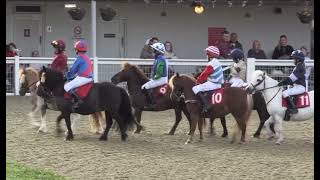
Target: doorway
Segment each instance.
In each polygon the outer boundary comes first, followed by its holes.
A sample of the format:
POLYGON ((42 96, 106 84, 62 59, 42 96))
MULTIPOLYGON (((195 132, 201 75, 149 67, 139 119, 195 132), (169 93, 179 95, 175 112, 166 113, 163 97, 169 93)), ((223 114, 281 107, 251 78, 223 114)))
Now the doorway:
POLYGON ((42 22, 41 15, 39 14, 15 14, 14 16, 13 27, 14 32, 13 33, 13 40, 17 47, 18 48, 22 50, 19 53, 20 56, 28 57, 37 56, 42 56, 42 22))

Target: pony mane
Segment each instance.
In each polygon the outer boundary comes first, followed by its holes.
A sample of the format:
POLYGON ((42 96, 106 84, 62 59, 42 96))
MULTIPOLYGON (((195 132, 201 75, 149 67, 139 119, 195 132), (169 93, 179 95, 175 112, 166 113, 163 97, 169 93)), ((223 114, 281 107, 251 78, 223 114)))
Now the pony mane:
POLYGON ((144 79, 148 79, 148 78, 143 72, 140 68, 135 65, 133 65, 127 62, 125 62, 122 64, 122 68, 127 70, 131 69, 135 71, 133 72, 136 72, 140 77, 144 79))
POLYGON ((23 68, 19 70, 19 74, 20 78, 23 74, 30 74, 34 75, 38 77, 39 73, 37 70, 31 67, 26 67, 28 68, 23 68))
MULTIPOLYGON (((180 74, 178 78, 187 79, 191 80, 193 82, 197 81, 196 80, 193 76, 186 74, 180 74)), ((168 83, 171 88, 173 89, 174 86, 173 81, 176 76, 176 74, 174 75, 170 78, 168 83)))
POLYGON ((175 74, 170 78, 168 83, 171 89, 173 89, 174 85, 173 84, 173 80, 176 76, 176 74, 175 74))

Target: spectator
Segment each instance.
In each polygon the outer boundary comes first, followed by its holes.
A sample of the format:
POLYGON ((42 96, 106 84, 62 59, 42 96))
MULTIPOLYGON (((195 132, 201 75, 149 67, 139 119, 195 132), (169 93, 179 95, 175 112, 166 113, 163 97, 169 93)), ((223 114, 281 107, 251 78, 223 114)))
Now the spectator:
POLYGON ((252 44, 252 49, 249 50, 248 53, 247 57, 250 58, 263 59, 267 59, 267 58, 264 51, 261 49, 261 45, 259 41, 258 40, 254 40, 252 44))
POLYGON ((154 59, 154 54, 152 48, 149 46, 157 42, 159 42, 159 39, 156 37, 152 37, 152 38, 147 40, 140 54, 140 58, 143 59, 154 59))
POLYGON ((231 58, 229 54, 230 54, 231 50, 230 41, 230 35, 228 31, 225 31, 221 34, 223 35, 223 39, 219 41, 216 43, 216 47, 219 49, 220 53, 219 59, 220 58, 224 58, 226 59, 231 58))
POLYGON ((238 41, 238 37, 237 33, 231 33, 231 37, 230 44, 232 49, 237 48, 237 49, 241 49, 243 52, 243 49, 242 44, 238 41))
POLYGON ((310 60, 309 54, 310 56, 310 54, 307 48, 305 47, 307 46, 302 46, 300 49, 305 56, 305 60, 310 60))
POLYGON ((17 49, 15 44, 13 43, 9 43, 6 47, 6 57, 12 57, 17 56, 17 49))
POLYGON ((275 49, 274 50, 272 57, 272 59, 289 59, 291 54, 293 51, 293 47, 287 44, 287 36, 285 35, 281 35, 280 38, 279 43, 275 49))
POLYGON ((177 59, 177 57, 173 51, 173 46, 171 42, 169 41, 167 41, 164 43, 165 47, 165 51, 164 55, 166 59, 177 59))

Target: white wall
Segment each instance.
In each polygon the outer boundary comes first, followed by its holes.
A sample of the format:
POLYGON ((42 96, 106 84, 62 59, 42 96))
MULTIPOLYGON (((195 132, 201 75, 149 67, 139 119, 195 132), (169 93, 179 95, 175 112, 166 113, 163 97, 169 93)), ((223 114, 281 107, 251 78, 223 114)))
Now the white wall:
MULTIPOLYGON (((266 51, 268 57, 271 58, 272 51, 276 45, 281 34, 287 34, 289 43, 295 48, 299 48, 302 44, 310 48, 310 25, 301 24, 295 14, 299 7, 283 7, 283 11, 282 15, 276 15, 272 13, 272 7, 248 7, 246 10, 253 14, 253 19, 248 19, 242 18, 245 12, 244 8, 236 7, 231 8, 225 7, 207 8, 204 14, 199 16, 194 14, 189 6, 168 5, 167 10, 167 17, 161 17, 159 13, 163 10, 161 5, 150 5, 147 7, 141 3, 112 3, 113 7, 118 10, 117 18, 127 18, 127 53, 128 57, 139 57, 141 49, 147 38, 154 36, 159 37, 161 41, 169 40, 173 42, 177 56, 181 58, 204 58, 203 50, 207 45, 208 27, 225 27, 231 32, 237 32, 240 40, 246 52, 251 48, 252 41, 256 39, 260 40, 262 44, 262 48, 266 51)), ((83 37, 90 40, 91 32, 91 20, 90 3, 81 2, 80 6, 86 8, 86 15, 81 22, 71 20, 64 7, 64 3, 60 2, 49 2, 46 6, 43 16, 45 25, 52 25, 52 32, 48 34, 44 28, 45 44, 45 56, 52 56, 52 49, 49 43, 54 39, 63 39, 67 41, 68 56, 74 56, 72 47, 73 41, 73 26, 80 25, 83 29, 83 37)), ((106 27, 99 24, 101 18, 99 11, 97 11, 98 27, 104 27, 97 31, 104 30, 106 27)), ((109 57, 103 50, 98 51, 98 57, 109 57)), ((6 38, 10 40, 11 32, 10 27, 7 26, 6 38)), ((100 0, 97 4, 97 8, 105 6, 100 0)), ((105 48, 105 45, 100 43, 96 48, 105 48)), ((6 22, 10 21, 7 16, 6 22)), ((104 37, 96 37, 98 39, 104 37)))

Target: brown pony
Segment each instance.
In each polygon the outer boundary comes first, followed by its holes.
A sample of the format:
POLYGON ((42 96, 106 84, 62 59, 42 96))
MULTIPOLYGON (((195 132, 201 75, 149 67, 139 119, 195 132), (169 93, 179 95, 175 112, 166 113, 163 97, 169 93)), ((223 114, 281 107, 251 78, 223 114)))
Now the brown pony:
MULTIPOLYGON (((31 67, 27 67, 29 68, 24 68, 20 69, 19 73, 20 87, 19 92, 20 96, 25 96, 25 95, 29 90, 31 97, 31 104, 32 106, 31 111, 28 115, 31 119, 31 124, 36 127, 39 127, 38 132, 47 132, 46 117, 46 111, 48 107, 46 105, 44 101, 41 97, 36 94, 37 89, 36 84, 39 80, 39 74, 37 70, 31 67), (41 119, 40 123, 36 122, 35 117, 34 119, 35 114, 40 111, 41 113, 41 119)), ((90 123, 90 127, 89 131, 93 133, 99 133, 103 132, 103 128, 101 127, 105 127, 105 118, 101 112, 97 112, 95 113, 90 115, 89 118, 90 123)), ((80 115, 76 114, 74 114, 72 119, 73 119, 72 127, 73 131, 75 127, 75 121, 80 118, 80 115)), ((58 132, 61 132, 60 126, 58 126, 57 129, 58 132)), ((59 118, 56 119, 59 120, 59 118)))
MULTIPOLYGON (((148 104, 145 94, 141 91, 141 86, 149 80, 143 72, 136 66, 130 64, 126 62, 123 65, 123 69, 111 78, 112 83, 117 84, 121 82, 127 82, 128 89, 130 98, 134 109, 134 116, 139 124, 141 120, 142 111, 147 111, 143 108, 148 104)), ((175 123, 171 129, 168 133, 169 135, 173 135, 178 125, 182 118, 182 111, 188 119, 190 125, 190 116, 186 107, 184 101, 172 101, 170 97, 171 89, 168 85, 166 92, 162 96, 155 98, 156 108, 154 111, 162 111, 170 109, 174 109, 176 118, 175 123)), ((135 133, 140 133, 141 129, 139 125, 135 133)))
MULTIPOLYGON (((232 114, 235 119, 237 123, 237 128, 238 132, 241 131, 241 136, 240 143, 244 143, 247 124, 253 107, 253 101, 251 95, 248 95, 244 89, 232 87, 225 88, 222 96, 222 100, 220 104, 215 104, 210 108, 208 113, 204 114, 201 113, 201 105, 199 101, 197 96, 192 92, 192 87, 196 85, 196 81, 193 77, 186 75, 179 75, 178 73, 170 79, 169 84, 172 88, 171 98, 175 101, 183 94, 185 98, 185 102, 191 118, 191 132, 186 144, 192 142, 197 122, 199 127, 200 135, 200 140, 204 139, 203 138, 202 127, 203 120, 202 122, 201 118, 215 118, 222 117, 230 113, 232 114)), ((235 142, 236 135, 239 133, 234 132, 232 138, 231 143, 235 142)))

